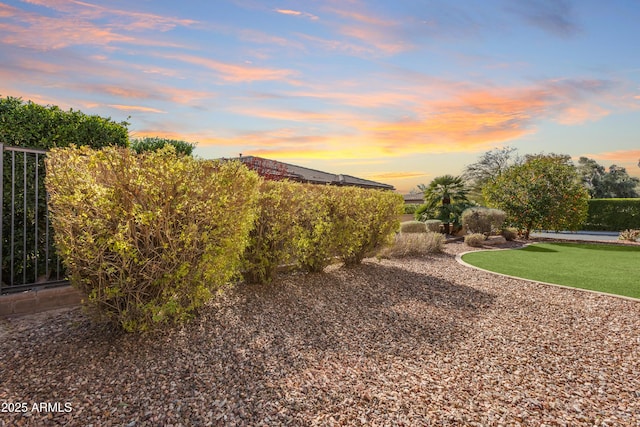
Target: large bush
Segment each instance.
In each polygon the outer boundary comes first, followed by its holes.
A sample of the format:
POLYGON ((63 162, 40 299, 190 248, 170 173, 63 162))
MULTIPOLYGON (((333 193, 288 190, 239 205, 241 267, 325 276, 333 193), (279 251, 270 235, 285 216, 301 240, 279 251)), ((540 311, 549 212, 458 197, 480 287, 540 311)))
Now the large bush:
POLYGON ((640 198, 633 199, 590 199, 588 202, 588 215, 583 227, 586 230, 609 231, 619 231, 627 229, 640 229, 640 198))
POLYGON ((503 210, 480 207, 471 207, 462 212, 461 219, 462 225, 471 233, 478 233, 483 234, 486 236, 499 231, 502 229, 506 217, 506 213, 503 210))
POLYGON ((302 188, 304 202, 299 209, 295 227, 296 231, 293 244, 295 258, 299 267, 309 272, 317 272, 329 265, 336 256, 347 265, 360 263, 364 257, 371 254, 388 242, 399 226, 398 216, 403 212, 403 200, 401 195, 381 190, 371 190, 353 187, 320 186, 306 183, 302 188))
POLYGON ((400 224, 398 218, 402 214, 404 201, 401 195, 388 191, 350 187, 332 187, 335 197, 330 197, 330 210, 333 227, 334 249, 337 256, 347 265, 359 264, 366 256, 370 255, 388 243, 400 224))
POLYGON ((172 146, 159 151, 137 155, 126 149, 107 148, 97 151, 81 148, 52 150, 47 160, 47 185, 50 195, 50 206, 58 249, 68 269, 70 282, 85 294, 94 313, 130 331, 149 329, 158 324, 185 320, 237 272, 255 215, 258 176, 237 162, 220 163, 176 155, 172 146))
POLYGON ((290 262, 293 255, 293 245, 296 229, 295 224, 299 215, 298 211, 303 201, 304 192, 302 184, 285 181, 277 181, 263 180, 260 185, 260 192, 258 202, 257 218, 249 237, 250 242, 243 256, 243 275, 245 280, 250 283, 266 283, 271 281, 280 265, 290 262))
MULTIPOLYGON (((26 284, 63 276, 55 262, 47 262, 55 258, 53 240, 49 235, 44 182, 44 156, 17 152, 11 154, 6 152, 3 161, 3 175, 2 226, 4 231, 2 245, 2 279, 5 284, 26 284), (13 240, 8 237, 13 228, 13 240), (11 263, 12 252, 15 262, 11 263)), ((0 98, 0 143, 19 147, 45 149, 75 145, 87 145, 93 148, 128 145, 128 124, 74 110, 65 111, 56 106, 43 106, 12 97, 0 98)))

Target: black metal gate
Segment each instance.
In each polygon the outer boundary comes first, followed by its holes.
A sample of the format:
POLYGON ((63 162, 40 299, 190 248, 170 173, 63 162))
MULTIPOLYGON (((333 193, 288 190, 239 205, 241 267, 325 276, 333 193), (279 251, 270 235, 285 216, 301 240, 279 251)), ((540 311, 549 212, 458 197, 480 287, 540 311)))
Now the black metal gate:
POLYGON ((63 267, 54 247, 53 234, 47 207, 47 195, 44 184, 45 171, 44 160, 47 152, 43 150, 0 145, 0 216, 2 220, 0 227, 0 259, 1 273, 0 294, 4 294, 67 284, 63 267))

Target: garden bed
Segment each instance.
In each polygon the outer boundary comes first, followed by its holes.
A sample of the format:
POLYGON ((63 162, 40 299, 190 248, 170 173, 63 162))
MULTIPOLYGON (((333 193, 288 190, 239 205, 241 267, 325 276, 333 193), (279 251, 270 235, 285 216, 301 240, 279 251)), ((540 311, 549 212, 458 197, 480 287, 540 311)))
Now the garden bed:
POLYGON ((26 318, 5 320, 0 349, 0 402, 49 403, 59 402, 60 412, 28 410, 25 414, 0 413, 0 425, 140 426, 173 425, 447 425, 451 426, 532 425, 639 425, 640 419, 640 303, 573 290, 542 286, 463 267, 455 262, 455 254, 471 249, 462 243, 449 243, 445 254, 404 260, 369 260, 355 268, 330 267, 322 274, 289 274, 268 285, 235 287, 203 309, 198 318, 184 327, 147 335, 119 334, 91 324, 79 309, 26 318))

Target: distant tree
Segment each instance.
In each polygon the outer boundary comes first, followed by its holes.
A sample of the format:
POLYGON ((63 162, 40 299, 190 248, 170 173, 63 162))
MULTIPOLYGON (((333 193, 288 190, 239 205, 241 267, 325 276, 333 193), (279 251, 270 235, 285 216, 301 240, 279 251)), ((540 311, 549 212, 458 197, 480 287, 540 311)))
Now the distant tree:
POLYGON ((196 144, 184 141, 157 137, 145 137, 143 138, 133 139, 131 142, 130 148, 137 153, 141 153, 147 151, 156 151, 162 148, 166 145, 170 145, 174 147, 177 153, 191 156, 196 144))
POLYGON ((444 175, 434 178, 426 187, 423 183, 417 186, 423 192, 425 203, 417 209, 416 216, 423 220, 432 219, 441 219, 445 225, 445 231, 449 232, 448 225, 451 221, 455 225, 459 224, 459 218, 463 210, 469 206, 468 193, 468 189, 465 182, 461 176, 444 175))
POLYGON ((601 197, 622 198, 633 198, 640 197, 638 190, 638 186, 640 185, 640 178, 632 177, 627 173, 626 168, 615 165, 611 165, 608 171, 605 175, 602 182, 604 196, 601 197))
POLYGON ((509 167, 522 161, 515 153, 518 149, 511 147, 505 147, 494 149, 484 153, 477 162, 471 164, 466 166, 462 176, 469 184, 470 190, 469 194, 470 198, 481 204, 484 202, 482 194, 482 189, 487 183, 496 178, 509 167))
POLYGON ((568 156, 551 154, 552 155, 528 155, 523 164, 512 166, 484 187, 483 193, 489 205, 505 211, 511 224, 519 229, 528 240, 531 229, 576 230, 586 219, 588 204, 588 193, 568 156))
POLYGON ((577 170, 591 198, 627 198, 640 197, 638 190, 640 179, 629 176, 625 168, 615 165, 611 165, 608 171, 594 160, 585 157, 581 157, 578 162, 577 170))
POLYGON ((606 172, 605 168, 594 160, 586 157, 580 157, 576 169, 583 183, 587 189, 591 198, 598 198, 605 197, 602 193, 602 183, 606 172))

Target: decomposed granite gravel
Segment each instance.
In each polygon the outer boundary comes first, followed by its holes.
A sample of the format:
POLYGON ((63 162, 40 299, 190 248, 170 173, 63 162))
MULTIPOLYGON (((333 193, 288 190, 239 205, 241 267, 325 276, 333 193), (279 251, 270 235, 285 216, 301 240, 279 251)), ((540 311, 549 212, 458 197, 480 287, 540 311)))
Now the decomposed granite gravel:
POLYGON ((290 274, 269 285, 253 286, 238 284, 206 307, 195 320, 185 326, 145 335, 120 334, 90 323, 79 308, 1 321, 0 333, 0 426, 269 426, 278 425, 455 426, 640 426, 640 302, 506 278, 464 267, 456 262, 454 254, 471 249, 461 243, 448 243, 444 254, 397 260, 367 260, 356 268, 330 267, 320 274, 290 274))

